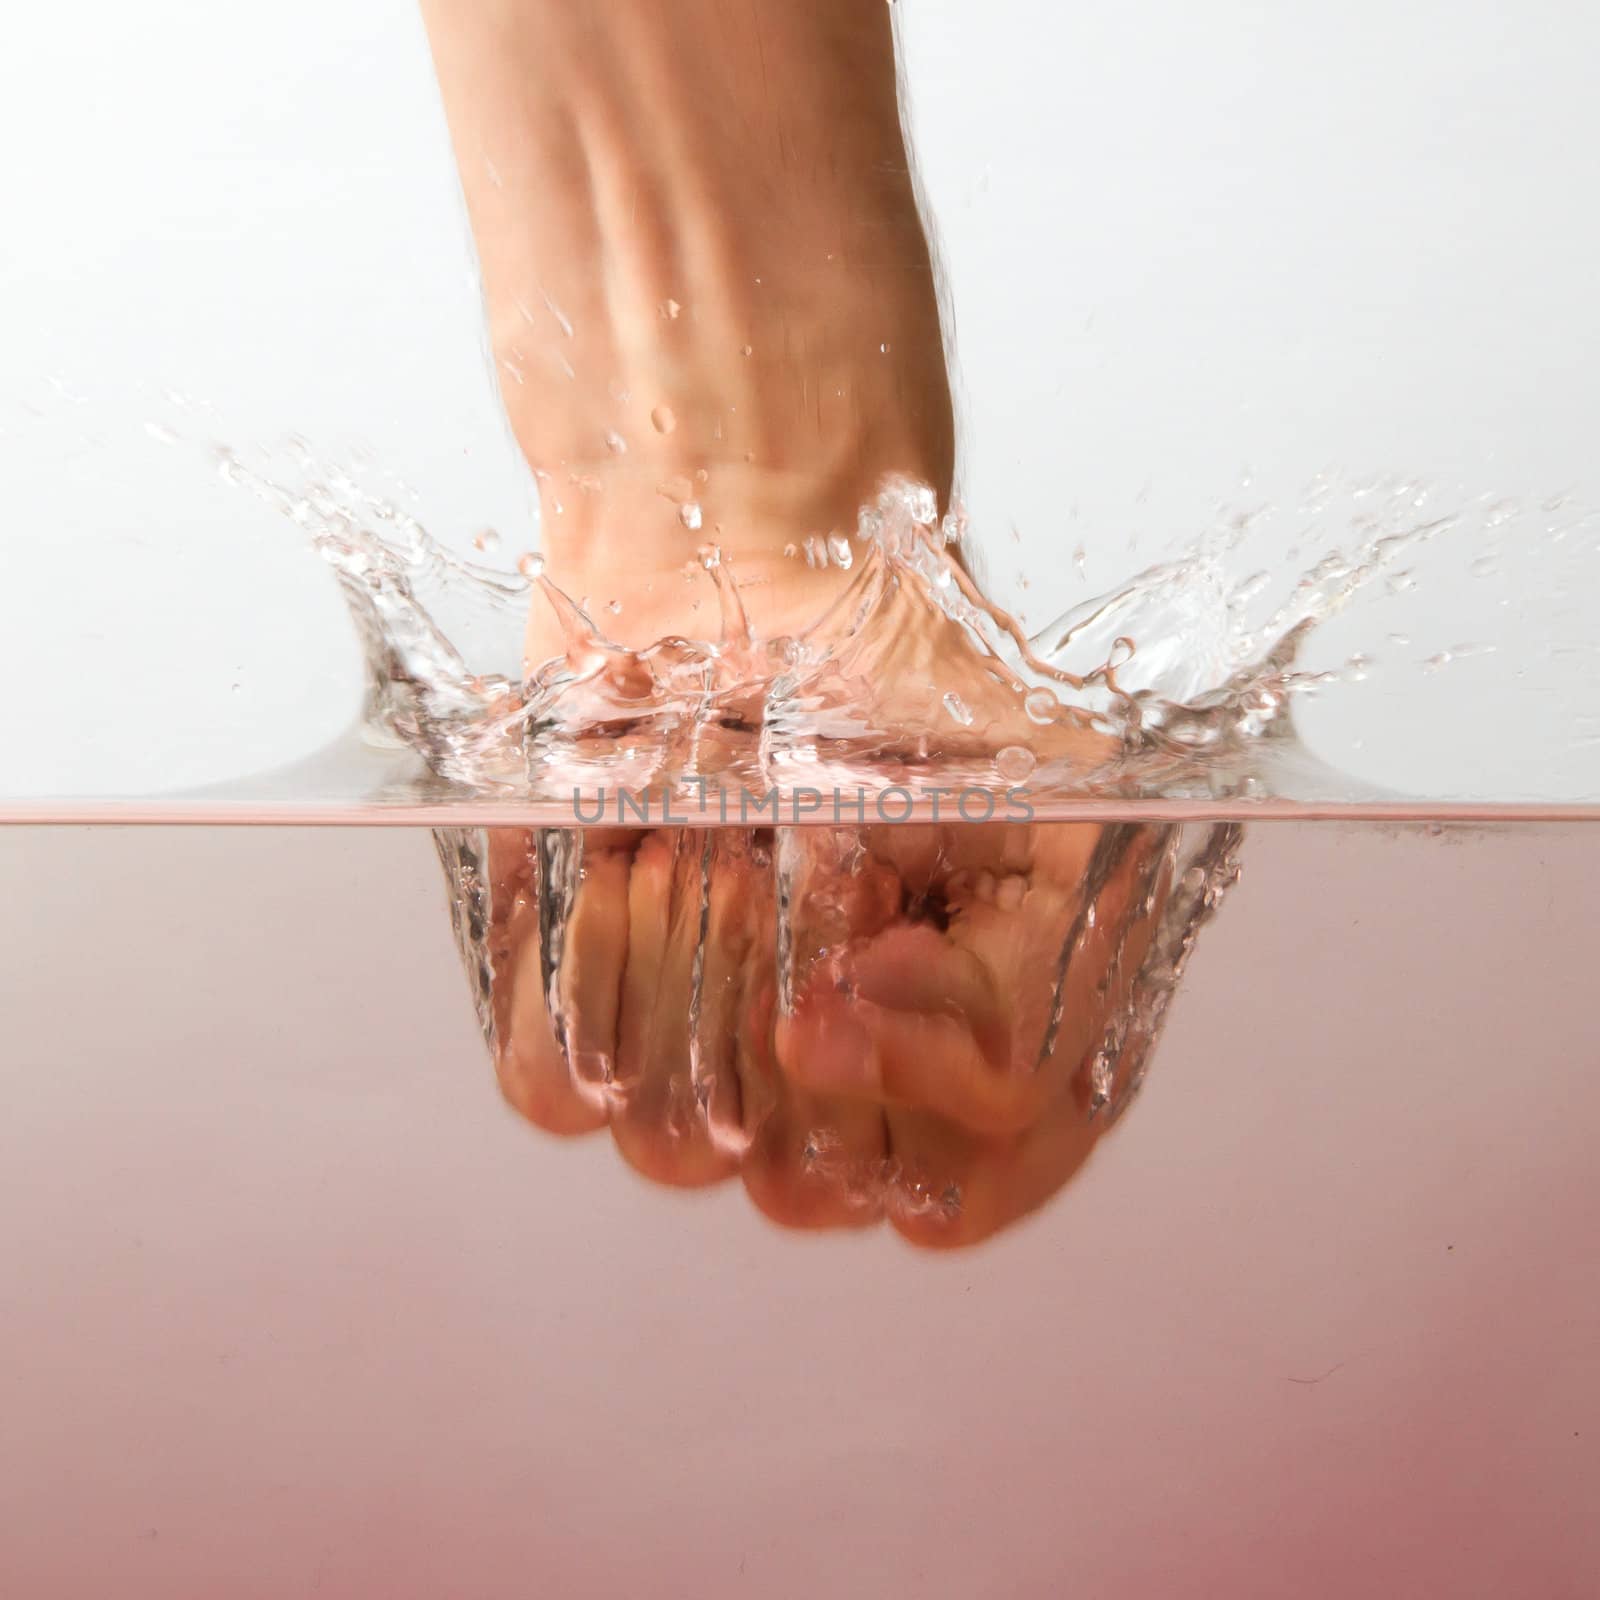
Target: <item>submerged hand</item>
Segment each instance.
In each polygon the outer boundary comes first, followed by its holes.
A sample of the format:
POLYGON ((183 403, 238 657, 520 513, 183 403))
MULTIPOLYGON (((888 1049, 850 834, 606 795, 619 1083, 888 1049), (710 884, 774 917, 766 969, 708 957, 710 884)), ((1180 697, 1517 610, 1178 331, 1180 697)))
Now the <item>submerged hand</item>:
POLYGON ((654 1181, 692 1187, 738 1175, 756 1205, 787 1226, 847 1226, 885 1218, 922 1245, 972 1244, 1039 1206, 1081 1166, 1104 1128, 1093 1067, 1108 1033, 1126 1012, 1168 889, 1170 830, 1132 825, 1037 824, 764 830, 494 831, 490 836, 491 993, 497 1070, 506 1098, 536 1125, 564 1135, 608 1126, 623 1157, 654 1181))

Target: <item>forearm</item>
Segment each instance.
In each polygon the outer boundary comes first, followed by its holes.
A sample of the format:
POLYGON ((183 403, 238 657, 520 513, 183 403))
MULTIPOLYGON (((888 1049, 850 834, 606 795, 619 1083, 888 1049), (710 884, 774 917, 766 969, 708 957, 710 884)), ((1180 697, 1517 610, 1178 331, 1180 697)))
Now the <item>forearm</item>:
POLYGON ((919 472, 947 488, 953 435, 932 273, 900 128, 888 7, 874 0, 424 0, 424 10, 482 265, 501 388, 520 442, 578 524, 595 520, 579 485, 596 479, 641 507, 665 474, 704 471, 707 531, 720 506, 795 523, 844 517, 882 471, 919 472))

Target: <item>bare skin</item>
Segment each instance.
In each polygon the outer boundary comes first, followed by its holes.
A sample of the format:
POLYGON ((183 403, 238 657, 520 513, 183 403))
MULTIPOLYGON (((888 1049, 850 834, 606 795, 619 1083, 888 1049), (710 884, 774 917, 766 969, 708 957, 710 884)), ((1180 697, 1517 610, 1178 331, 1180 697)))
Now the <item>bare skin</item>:
MULTIPOLYGON (((680 573, 702 542, 717 542, 739 574, 751 620, 762 633, 789 631, 818 614, 842 581, 837 569, 814 571, 784 550, 809 535, 853 534, 858 508, 890 472, 950 490, 955 430, 933 273, 900 125, 889 8, 863 0, 673 0, 424 0, 423 8, 478 249, 501 391, 517 439, 539 476, 548 573, 567 593, 623 602, 607 629, 623 643, 641 644, 693 621, 680 573), (682 505, 699 506, 699 529, 686 528, 682 505)), ((554 631, 539 608, 530 617, 529 662, 553 653, 554 631)))
POLYGON ((589 829, 555 989, 555 1023, 540 964, 537 838, 523 829, 491 835, 490 880, 496 1068, 505 1097, 536 1126, 565 1135, 607 1127, 625 1160, 654 1183, 697 1188, 737 1176, 760 1211, 789 1228, 855 1227, 883 1220, 920 1247, 974 1245, 1041 1206, 1080 1169, 1106 1126, 1093 1112, 1085 1065, 1130 997, 1165 898, 1167 828, 1000 824, 791 830, 785 841, 734 828, 716 834, 704 908, 705 935, 697 1023, 691 1027, 705 835, 689 829, 589 829), (793 1004, 781 1004, 776 900, 781 885, 791 906, 793 1004), (1059 981, 1063 1002, 1058 1024, 1049 1021, 1059 981), (1107 871, 1088 871, 1097 850, 1107 871))
MULTIPOLYGON (((725 552, 757 633, 797 632, 819 617, 849 578, 838 564, 814 568, 789 553, 808 537, 853 536, 858 509, 892 473, 951 494, 955 429, 933 268, 901 131, 890 8, 874 0, 422 0, 481 263, 493 351, 513 432, 539 478, 547 574, 571 596, 590 596, 615 641, 637 648, 670 633, 704 634, 715 604, 693 558, 705 542, 725 552)), ((655 1181, 691 1187, 739 1175, 757 1206, 789 1226, 844 1226, 884 1217, 920 1244, 973 1243, 1042 1203, 1086 1158, 1104 1124, 1090 1118, 1083 1067, 1131 982, 1153 926, 1142 900, 1166 838, 1135 829, 1109 881, 1085 889, 1100 827, 883 829, 792 838, 781 864, 757 835, 722 833, 710 877, 700 1037, 691 1051, 687 1024, 699 914, 700 834, 591 830, 557 979, 555 1023, 540 974, 535 836, 504 829, 492 847, 498 1071, 506 1097, 536 1125, 564 1135, 607 1127, 628 1163, 655 1181), (774 895, 784 874, 807 950, 786 1009, 778 990, 774 895), (1073 959, 1065 1021, 1040 1053, 1063 935, 1092 899, 1097 916, 1073 959)), ((934 607, 900 609, 868 677, 891 701, 884 719, 926 725, 951 681, 978 715, 1018 715, 1013 689, 984 673, 934 607)), ((536 600, 524 644, 530 670, 560 650, 554 617, 536 600)))

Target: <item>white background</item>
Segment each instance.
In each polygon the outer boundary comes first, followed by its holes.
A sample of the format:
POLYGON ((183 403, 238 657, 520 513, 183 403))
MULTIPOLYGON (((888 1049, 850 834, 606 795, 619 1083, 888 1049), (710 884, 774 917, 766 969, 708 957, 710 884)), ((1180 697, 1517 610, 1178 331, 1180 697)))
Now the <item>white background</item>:
MULTIPOLYGON (((1200 530, 1219 503, 1287 502, 1320 469, 1414 474, 1439 482, 1441 503, 1487 494, 1600 502, 1592 460, 1600 366, 1600 236, 1593 214, 1600 104, 1590 90, 1600 13, 1576 4, 1445 3, 1059 5, 902 0, 916 138, 950 277, 965 408, 968 492, 992 584, 1037 623, 1200 530)), ((208 446, 258 447, 296 431, 329 453, 359 441, 416 490, 423 520, 461 544, 486 523, 533 543, 526 479, 500 429, 480 341, 471 256, 421 29, 408 6, 338 0, 241 7, 156 0, 135 9, 95 3, 12 14, 0 71, 5 224, 0 231, 0 667, 10 688, 0 727, 0 786, 13 793, 138 794, 235 776, 312 751, 343 728, 358 701, 358 665, 332 582, 284 523, 214 477, 208 446), (152 419, 186 434, 170 448, 145 435, 152 419), (210 406, 182 412, 167 388, 210 406)), ((1420 793, 1571 797, 1600 793, 1599 680, 1588 615, 1597 562, 1549 558, 1534 527, 1497 578, 1467 580, 1464 563, 1324 637, 1320 660, 1369 649, 1385 670, 1306 711, 1312 743, 1350 771, 1420 793), (1501 652, 1428 675, 1415 662, 1433 650, 1491 638, 1501 652)))

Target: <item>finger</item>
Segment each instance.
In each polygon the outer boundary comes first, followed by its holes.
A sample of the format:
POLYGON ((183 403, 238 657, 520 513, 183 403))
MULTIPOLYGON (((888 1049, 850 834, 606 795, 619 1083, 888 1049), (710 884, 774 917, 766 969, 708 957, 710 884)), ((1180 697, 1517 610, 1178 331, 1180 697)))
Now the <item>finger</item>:
POLYGON ((888 1138, 881 1107, 873 1101, 810 1092, 799 1087, 781 1070, 776 1056, 774 1025, 777 1015, 775 972, 770 965, 743 1010, 739 1039, 740 1075, 746 1144, 740 1171, 748 1196, 769 1219, 785 1227, 813 1229, 866 1226, 882 1216, 888 1138))
POLYGON ((712 832, 705 888, 707 898, 705 932, 691 1005, 690 1072, 696 1099, 711 1139, 730 1155, 741 1156, 748 1146, 741 1058, 750 1013, 775 989, 775 904, 770 838, 763 830, 728 829, 712 832))
POLYGON ((883 1110, 872 1102, 809 1094, 791 1086, 774 1070, 772 1103, 753 1135, 740 1169, 747 1194, 768 1219, 791 1229, 820 1229, 868 1226, 883 1215, 888 1148, 883 1110))
POLYGON ((737 1156, 718 1147, 700 1111, 691 1074, 691 1005, 697 951, 702 939, 710 839, 705 831, 673 828, 648 832, 634 856, 627 887, 628 955, 623 974, 617 1036, 618 1094, 612 1107, 611 1130, 619 1151, 635 1169, 659 1183, 691 1187, 715 1182, 735 1171, 737 1156))
MULTIPOLYGON (((1109 1091, 1101 1073, 1114 1069, 1130 1025, 1138 1025, 1139 982, 1167 896, 1171 830, 1150 827, 1127 835, 1091 902, 1097 915, 1078 930, 1063 984, 1063 1025, 1057 1025, 1036 1079, 1049 1093, 1040 1114, 1013 1136, 997 1136, 917 1111, 890 1110, 889 1123, 895 1177, 887 1197, 887 1213, 894 1228, 915 1244, 935 1249, 976 1243, 1044 1204, 1079 1170, 1110 1123, 1105 1107, 1109 1091)), ((1105 843, 1102 862, 1119 848, 1115 840, 1105 843)), ((1096 874, 1089 873, 1085 889, 1092 892, 1096 874)))
POLYGON ((1007 1029, 986 971, 966 952, 955 949, 932 928, 900 926, 846 955, 837 983, 820 974, 776 1028, 779 1062, 790 1081, 805 1091, 928 1110, 994 1132, 1010 1132, 1030 1121, 1044 1092, 1035 1075, 1011 1066, 1007 1029))
POLYGON ((640 835, 619 830, 549 830, 541 836, 540 861, 542 936, 549 942, 541 957, 554 1029, 576 1092, 592 1104, 607 1111, 622 1090, 617 1038, 622 982, 628 959, 629 934, 628 887, 633 856, 640 835))
POLYGON ((1015 1136, 986 1137, 926 1113, 890 1111, 889 1123, 894 1175, 885 1195, 885 1213, 894 1231, 921 1249, 959 1249, 980 1243, 1040 1208, 1074 1177, 1088 1159, 1107 1124, 1090 1116, 1076 1097, 1063 1092, 1029 1128, 1015 1136))
POLYGON ((1025 1125, 1048 1092, 1030 1080, 1048 1019, 1057 955, 1079 897, 1083 866, 1100 831, 1091 825, 1048 831, 1014 824, 974 827, 945 824, 873 828, 834 841, 829 830, 813 830, 806 850, 789 852, 786 883, 796 934, 795 987, 802 997, 780 1027, 780 1057, 795 1084, 821 1092, 873 1096, 930 1109, 1000 1131, 1025 1125))
MULTIPOLYGON (((1047 870, 964 893, 946 880, 945 925, 898 923, 814 966, 806 990, 778 1030, 779 1059, 793 1080, 809 1090, 879 1098, 888 1105, 926 1110, 988 1135, 1017 1134, 1038 1118, 1126 994, 1126 984, 1111 981, 1134 970, 1148 934, 1129 951, 1129 907, 1148 879, 1149 858, 1163 830, 1097 830, 1088 865, 1070 890, 1047 870)), ((1082 859, 1085 840, 1079 835, 1065 842, 1062 859, 1082 859)))
POLYGON ((505 828, 488 830, 490 996, 496 1076, 504 1098, 526 1119, 548 1132, 565 1135, 589 1132, 605 1125, 606 1110, 577 1094, 547 1009, 541 957, 535 835, 531 830, 505 828))

